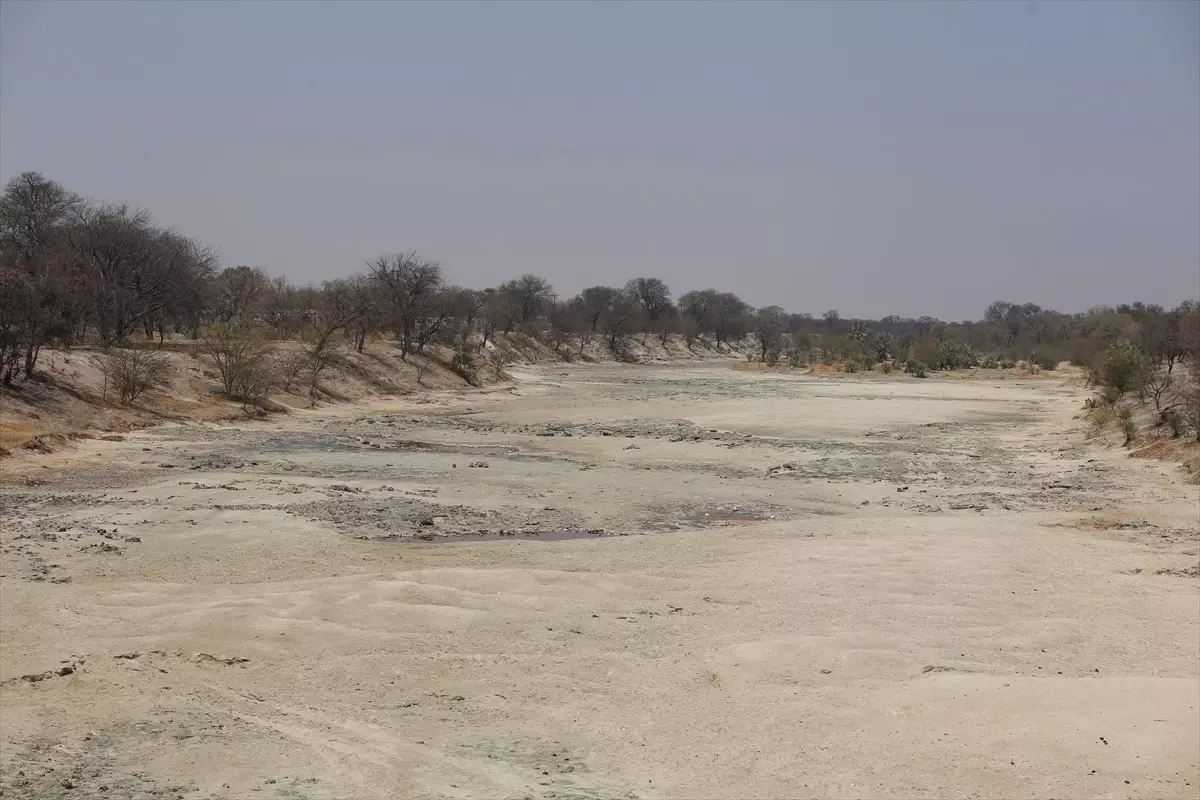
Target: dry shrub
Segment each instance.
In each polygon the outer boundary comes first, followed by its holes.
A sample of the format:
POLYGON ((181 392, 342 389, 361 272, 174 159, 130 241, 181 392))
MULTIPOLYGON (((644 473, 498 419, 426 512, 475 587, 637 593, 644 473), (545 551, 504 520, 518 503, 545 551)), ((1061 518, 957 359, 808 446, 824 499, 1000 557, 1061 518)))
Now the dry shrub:
POLYGON ((275 359, 274 368, 275 374, 282 391, 290 393, 294 385, 303 381, 311 366, 311 360, 308 353, 300 350, 292 350, 275 359))
POLYGON ((496 374, 497 378, 503 379, 505 369, 515 361, 516 353, 508 347, 503 345, 498 345, 487 352, 487 360, 492 367, 496 374))
POLYGON ((121 404, 128 405, 147 392, 165 386, 169 382, 170 364, 169 359, 163 354, 150 351, 134 349, 118 349, 109 353, 105 359, 103 367, 106 389, 110 386, 117 392, 121 404))
MULTIPOLYGON (((1190 429, 1196 440, 1200 442, 1200 375, 1193 374, 1185 381, 1181 381, 1181 385, 1177 392, 1180 422, 1176 423, 1180 432, 1190 429)), ((1197 365, 1193 365, 1193 369, 1199 368, 1197 365)))
POLYGON ((261 399, 270 388, 273 381, 272 368, 273 345, 248 328, 232 324, 212 326, 198 347, 200 357, 213 366, 219 373, 223 394, 232 399, 255 401, 261 399))
POLYGON ((1117 413, 1115 405, 1105 401, 1105 398, 1098 398, 1098 401, 1091 408, 1088 413, 1090 419, 1093 426, 1097 432, 1106 427, 1117 418, 1117 413))

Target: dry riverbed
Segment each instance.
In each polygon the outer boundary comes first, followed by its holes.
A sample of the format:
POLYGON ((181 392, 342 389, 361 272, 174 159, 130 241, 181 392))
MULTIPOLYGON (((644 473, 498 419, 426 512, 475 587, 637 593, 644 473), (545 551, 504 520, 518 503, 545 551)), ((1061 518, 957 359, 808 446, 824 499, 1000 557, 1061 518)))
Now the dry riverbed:
POLYGON ((710 366, 546 367, 524 371, 514 387, 371 408, 299 413, 269 424, 168 426, 7 464, 0 491, 0 787, 7 798, 529 798, 1078 797, 1200 797, 1200 541, 1197 492, 1168 465, 1137 460, 1087 441, 1079 414, 1084 391, 1055 381, 822 378, 742 372, 710 366))

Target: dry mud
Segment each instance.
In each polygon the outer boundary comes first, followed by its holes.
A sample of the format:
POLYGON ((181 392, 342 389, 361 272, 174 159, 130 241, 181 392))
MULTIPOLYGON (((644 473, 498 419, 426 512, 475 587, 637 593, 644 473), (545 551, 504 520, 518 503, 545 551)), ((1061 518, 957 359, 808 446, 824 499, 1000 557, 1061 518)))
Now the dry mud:
POLYGON ((1083 390, 1051 381, 828 379, 742 372, 711 365, 528 368, 513 388, 338 411, 302 412, 283 421, 242 426, 174 426, 84 443, 79 451, 8 463, 0 493, 0 788, 6 798, 415 798, 1196 797, 1200 794, 1200 543, 1197 490, 1168 468, 1089 443, 1077 418, 1083 390))

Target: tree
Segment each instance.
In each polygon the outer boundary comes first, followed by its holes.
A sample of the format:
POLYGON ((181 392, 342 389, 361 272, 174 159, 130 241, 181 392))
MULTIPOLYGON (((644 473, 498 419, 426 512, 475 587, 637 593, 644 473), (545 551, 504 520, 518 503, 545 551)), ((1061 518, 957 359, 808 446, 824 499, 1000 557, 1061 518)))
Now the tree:
POLYGON ((214 283, 215 295, 214 301, 217 320, 223 323, 246 319, 265 294, 270 280, 266 274, 260 269, 247 266, 237 266, 222 270, 217 276, 214 283))
POLYGON ((0 304, 5 304, 0 360, 6 383, 16 377, 13 365, 20 364, 25 377, 32 377, 41 347, 52 336, 65 333, 73 327, 77 315, 78 285, 70 273, 70 264, 63 253, 63 232, 70 219, 82 206, 81 198, 36 172, 24 172, 8 181, 0 198, 0 265, 11 271, 0 280, 0 304))
POLYGON ((766 306, 754 312, 752 322, 753 333, 759 344, 761 361, 767 362, 776 360, 782 349, 784 335, 787 330, 787 315, 783 308, 776 306, 766 306))
POLYGON ((657 278, 647 278, 643 277, 630 280, 626 285, 625 290, 636 298, 648 322, 652 325, 671 307, 671 293, 665 282, 657 278))
POLYGON ((631 332, 633 322, 636 318, 640 309, 640 305, 635 295, 627 291, 617 290, 611 297, 601 319, 610 349, 615 353, 619 352, 619 348, 625 336, 631 332))
POLYGON ((401 343, 401 358, 420 349, 445 318, 445 298, 441 296, 444 285, 440 264, 426 260, 413 253, 382 255, 370 264, 371 277, 379 285, 391 323, 401 343))
POLYGON ((594 333, 598 330, 602 318, 611 307, 620 290, 606 286, 595 286, 584 289, 572 302, 582 317, 587 328, 594 333))
POLYGON ((500 285, 497 290, 511 297, 513 315, 505 332, 510 333, 512 322, 517 322, 523 327, 527 327, 541 315, 546 306, 553 299, 553 288, 545 278, 531 274, 525 274, 516 279, 500 285))
POLYGON ((174 231, 155 228, 148 212, 131 210, 127 205, 106 205, 82 210, 67 232, 70 250, 91 300, 91 314, 98 327, 101 343, 106 347, 114 342, 124 341, 130 332, 145 321, 154 319, 181 297, 192 295, 211 278, 216 262, 215 253, 174 231))
POLYGON ((712 310, 714 321, 713 333, 718 346, 743 337, 746 332, 747 315, 750 308, 745 302, 732 293, 725 292, 717 294, 712 310))
POLYGON ((450 339, 461 349, 466 348, 483 314, 488 296, 486 292, 454 286, 444 290, 449 311, 450 339))
POLYGON ((685 336, 690 346, 695 336, 709 333, 713 330, 715 323, 715 308, 718 302, 718 292, 713 289, 703 289, 690 291, 680 296, 678 304, 683 322, 685 336))
POLYGON ((561 349, 570 337, 580 335, 585 325, 577 306, 569 302, 564 302, 554 299, 548 305, 546 314, 549 327, 550 342, 556 350, 561 349))
POLYGON ((28 330, 30 305, 36 302, 36 292, 27 274, 18 270, 0 266, 0 383, 10 385, 17 376, 26 353, 32 346, 28 330))

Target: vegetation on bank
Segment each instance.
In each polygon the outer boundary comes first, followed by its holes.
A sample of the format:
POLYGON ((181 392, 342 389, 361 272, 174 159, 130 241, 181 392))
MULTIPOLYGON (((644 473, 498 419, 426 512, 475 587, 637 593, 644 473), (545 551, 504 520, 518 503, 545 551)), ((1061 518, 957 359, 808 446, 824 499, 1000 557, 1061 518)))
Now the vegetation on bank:
POLYGON ((735 294, 710 288, 687 291, 678 296, 658 277, 635 277, 620 286, 594 286, 562 299, 547 279, 530 273, 482 290, 449 284, 440 264, 412 252, 380 255, 355 276, 302 286, 250 266, 220 267, 215 251, 176 231, 159 227, 149 213, 127 205, 91 203, 33 171, 11 179, 0 197, 0 383, 9 387, 37 377, 41 351, 96 343, 106 350, 115 395, 130 404, 165 382, 163 362, 144 350, 148 344, 186 341, 219 376, 223 394, 252 403, 274 390, 315 392, 320 378, 338 370, 347 351, 362 352, 369 337, 390 336, 404 359, 426 370, 431 345, 452 354, 443 366, 474 385, 485 366, 499 376, 516 356, 509 344, 518 336, 529 337, 569 361, 601 348, 619 359, 633 359, 632 347, 673 342, 727 349, 753 341, 752 357, 771 365, 826 364, 847 372, 876 369, 922 377, 939 370, 1011 367, 1021 360, 1035 369, 1054 369, 1064 360, 1087 369, 1101 391, 1098 404, 1154 403, 1163 425, 1178 433, 1200 435, 1196 360, 1200 352, 1200 306, 1189 300, 1172 309, 1140 302, 1067 314, 1026 303, 994 302, 979 320, 950 322, 929 318, 844 319, 834 310, 817 317, 770 306, 755 309, 735 294))

